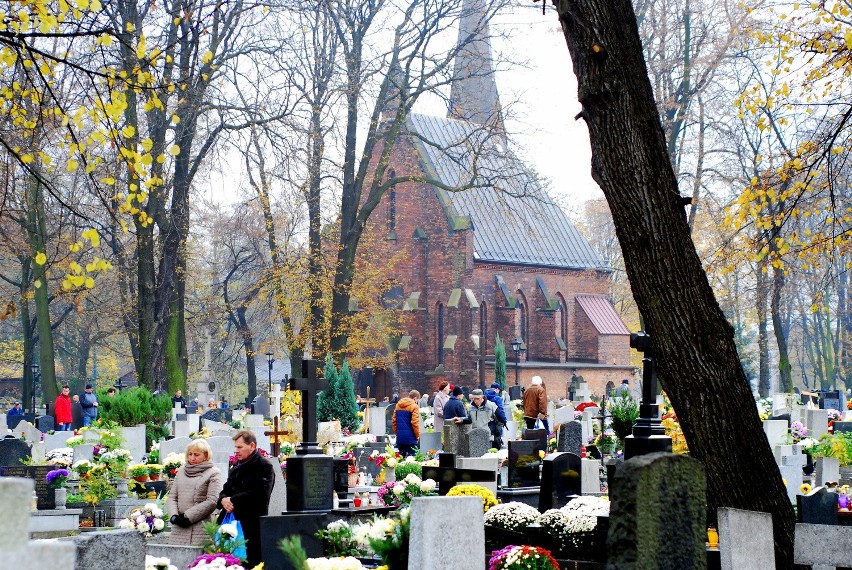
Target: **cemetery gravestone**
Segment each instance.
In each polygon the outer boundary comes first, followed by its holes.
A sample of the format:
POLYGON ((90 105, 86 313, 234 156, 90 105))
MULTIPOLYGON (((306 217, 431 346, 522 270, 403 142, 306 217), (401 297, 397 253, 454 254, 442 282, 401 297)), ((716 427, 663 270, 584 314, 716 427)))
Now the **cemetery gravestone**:
POLYGON ((0 477, 17 477, 22 478, 33 479, 37 498, 37 509, 42 510, 53 509, 55 505, 54 494, 53 490, 48 484, 46 480, 47 473, 55 468, 55 466, 49 465, 27 466, 19 464, 18 465, 0 466, 0 477))
POLYGON ((814 570, 828 570, 848 568, 849 554, 852 550, 852 528, 845 526, 834 526, 797 524, 795 528, 794 549, 794 563, 803 567, 810 567, 814 570))
POLYGON ((319 454, 305 454, 300 457, 301 461, 298 469, 290 469, 292 458, 288 462, 286 493, 287 506, 289 511, 330 511, 333 507, 334 476, 332 457, 319 454))
POLYGON ((491 490, 496 496, 497 490, 497 472, 499 459, 495 457, 459 457, 456 461, 460 470, 475 470, 494 475, 489 481, 480 481, 479 484, 491 490))
POLYGON ((55 422, 53 416, 48 415, 44 415, 37 418, 36 423, 37 428, 43 433, 54 430, 55 426, 55 422))
POLYGON ((557 451, 562 452, 568 452, 580 455, 583 444, 582 433, 582 424, 578 421, 573 420, 560 424, 557 436, 557 451))
POLYGON ((380 406, 376 407, 371 407, 368 409, 369 421, 369 433, 375 435, 385 435, 388 433, 394 433, 386 431, 385 416, 385 408, 380 406))
POLYGON ((17 434, 19 438, 23 439, 29 443, 41 442, 42 432, 29 422, 25 421, 21 421, 14 430, 16 435, 17 434))
POLYGON ((188 405, 187 410, 187 414, 192 415, 197 414, 198 408, 198 403, 194 401, 188 405))
POLYGON ((409 559, 408 570, 430 570, 447 567, 447 562, 452 561, 453 570, 482 570, 485 557, 485 541, 482 502, 478 497, 423 497, 414 499, 411 506, 409 559), (441 521, 441 525, 434 522, 441 521))
POLYGON ((419 446, 424 453, 431 451, 439 451, 442 449, 441 442, 441 432, 431 432, 421 431, 419 446))
POLYGON ((580 495, 582 490, 581 479, 581 458, 578 454, 564 452, 550 453, 542 460, 541 485, 539 504, 540 513, 552 508, 560 508, 566 504, 572 496, 580 495))
POLYGON ((85 443, 75 446, 73 449, 73 460, 72 465, 78 461, 85 460, 92 461, 94 452, 94 445, 92 444, 85 443))
MULTIPOLYGON (((279 459, 273 456, 268 458, 274 469, 274 485, 271 493, 268 510, 268 514, 274 516, 280 515, 287 510, 286 499, 286 484, 283 477, 281 466, 279 459)), ((222 474, 227 478, 227 472, 222 474)))
MULTIPOLYGON (((357 447, 353 449, 353 454, 356 460, 356 467, 359 472, 363 472, 375 479, 381 471, 381 467, 371 460, 371 455, 374 449, 367 447, 357 447)), ((381 449, 380 454, 385 449, 381 449)))
POLYGON ((840 392, 836 390, 828 391, 820 394, 819 408, 826 410, 830 409, 841 410, 843 407, 840 392))
POLYGON ((718 517, 719 545, 721 564, 721 570, 738 570, 746 567, 752 570, 775 570, 773 531, 771 514, 730 508, 718 508, 718 517))
POLYGON ((835 483, 839 483, 840 479, 840 474, 839 459, 832 457, 818 457, 815 461, 815 480, 816 486, 823 486, 827 483, 831 482, 835 483))
POLYGON ((523 439, 537 441, 540 449, 546 451, 547 447, 547 440, 548 434, 546 430, 542 429, 526 429, 523 434, 523 439))
POLYGON ((574 410, 573 406, 569 405, 565 405, 555 409, 554 413, 554 417, 555 425, 560 425, 574 420, 574 410))
POLYGON ((784 420, 765 420, 762 425, 771 449, 774 449, 776 445, 782 444, 786 437, 788 432, 788 422, 784 420))
POLYGON ((702 464, 696 460, 682 455, 658 452, 635 457, 623 463, 616 473, 610 495, 611 503, 607 541, 608 567, 623 568, 697 569, 706 567, 706 481, 702 464))
MULTIPOLYGON (((190 427, 189 421, 185 419, 181 420, 177 420, 173 422, 172 434, 175 438, 179 438, 188 437, 191 432, 190 427)), ((185 413, 182 417, 186 418, 185 413)))
POLYGON ((225 475, 228 471, 229 457, 235 453, 234 448, 234 441, 228 436, 214 436, 206 439, 211 448, 212 455, 211 460, 225 475))
POLYGON ((126 448, 130 453, 134 462, 141 462, 147 451, 146 442, 145 425, 141 424, 134 426, 127 426, 119 428, 119 432, 125 441, 122 447, 126 448))
POLYGON ((253 412, 254 414, 261 415, 265 417, 270 417, 271 408, 268 399, 265 395, 258 395, 254 400, 252 404, 253 412))
POLYGON ((782 478, 786 483, 786 488, 789 500, 792 502, 796 501, 801 486, 803 481, 803 474, 801 465, 797 463, 791 464, 783 461, 779 468, 782 478))
MULTIPOLYGON (((808 437, 818 440, 823 434, 827 433, 828 429, 828 416, 827 410, 822 410, 806 409, 805 412, 805 422, 804 422, 808 429, 808 437)), ((837 428, 835 423, 835 432, 837 432, 837 428)))
POLYGON ((27 414, 24 415, 6 416, 6 426, 7 430, 15 430, 17 426, 21 421, 25 421, 27 414))
MULTIPOLYGON (((159 449, 160 451, 160 460, 161 464, 170 453, 184 454, 187 447, 192 440, 190 437, 177 437, 170 440, 161 441, 159 449)), ((226 471, 222 474, 225 475, 226 471)))
MULTIPOLYGON (((581 458, 581 494, 586 495, 601 494, 601 464, 599 460, 585 458, 581 458)), ((615 471, 616 466, 613 466, 611 470, 615 471)), ((616 461, 618 460, 610 459, 606 461, 616 461)))
POLYGON ((456 424, 452 422, 444 424, 443 431, 443 448, 445 452, 457 454, 463 451, 463 440, 462 440, 464 433, 471 429, 471 425, 461 424, 456 424))
POLYGON ((510 440, 508 443, 508 487, 514 488, 535 486, 539 486, 539 468, 541 464, 541 460, 539 454, 540 447, 537 441, 527 440, 510 440))
POLYGON ((387 434, 394 434, 393 428, 392 421, 395 410, 395 405, 390 405, 384 408, 385 418, 384 416, 385 432, 387 434))
POLYGON ((53 433, 45 433, 43 437, 45 446, 45 451, 48 452, 58 448, 68 447, 67 443, 66 443, 72 432, 55 432, 53 433))
POLYGON ((852 422, 846 421, 840 422, 836 420, 833 424, 833 430, 835 434, 842 433, 848 433, 852 432, 852 422))
POLYGON ((818 487, 806 495, 796 495, 797 513, 797 519, 799 523, 809 524, 832 525, 837 525, 838 521, 837 506, 838 506, 837 495, 835 492, 830 492, 824 487, 818 487))
POLYGON ((489 430, 484 428, 478 428, 470 430, 463 434, 462 441, 462 449, 459 455, 466 457, 480 457, 486 453, 491 446, 491 434, 489 430))
POLYGON ((21 460, 31 456, 31 445, 21 440, 14 438, 5 438, 0 441, 0 467, 5 466, 21 466, 21 460))

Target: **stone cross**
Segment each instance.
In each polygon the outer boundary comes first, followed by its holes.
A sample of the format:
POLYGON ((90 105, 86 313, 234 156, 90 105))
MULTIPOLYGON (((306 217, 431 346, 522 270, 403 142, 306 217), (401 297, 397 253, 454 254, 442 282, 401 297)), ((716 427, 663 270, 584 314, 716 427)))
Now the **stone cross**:
POLYGON ((280 384, 274 384, 274 389, 269 396, 272 398, 273 408, 271 411, 271 416, 277 420, 280 416, 281 402, 282 398, 285 393, 281 389, 280 384))
POLYGON ((371 402, 373 404, 377 403, 375 398, 370 398, 370 388, 369 384, 366 388, 366 398, 361 401, 366 404, 364 415, 364 432, 369 434, 370 421, 369 410, 371 402))
POLYGON ((280 445, 279 436, 287 435, 291 432, 284 430, 279 430, 279 420, 278 416, 273 416, 273 429, 270 431, 264 431, 263 434, 270 437, 271 445, 271 452, 274 457, 278 457, 280 452, 280 445))
MULTIPOLYGON (((316 448, 317 440, 317 394, 328 388, 328 380, 317 376, 319 368, 316 360, 301 360, 301 378, 291 378, 289 382, 289 388, 293 390, 300 390, 302 395, 301 405, 302 427, 302 441, 300 447, 304 450, 311 448, 316 448)), ((300 359, 291 356, 291 362, 295 365, 300 359)))

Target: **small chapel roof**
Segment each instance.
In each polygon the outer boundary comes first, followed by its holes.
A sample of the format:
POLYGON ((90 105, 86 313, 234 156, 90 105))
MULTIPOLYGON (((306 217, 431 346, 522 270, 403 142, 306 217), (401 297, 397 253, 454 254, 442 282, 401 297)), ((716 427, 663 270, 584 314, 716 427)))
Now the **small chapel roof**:
POLYGON ((474 260, 546 267, 611 271, 609 265, 577 230, 560 207, 555 204, 521 160, 505 147, 505 137, 488 135, 482 125, 455 119, 412 113, 408 116, 407 129, 421 157, 427 175, 449 188, 464 187, 473 179, 473 187, 458 192, 435 187, 452 229, 473 228, 474 260))

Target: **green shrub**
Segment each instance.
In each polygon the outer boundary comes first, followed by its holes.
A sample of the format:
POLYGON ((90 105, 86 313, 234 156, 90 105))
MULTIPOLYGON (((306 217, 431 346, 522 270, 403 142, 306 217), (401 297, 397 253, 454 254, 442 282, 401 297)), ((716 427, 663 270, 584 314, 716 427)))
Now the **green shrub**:
POLYGON ((395 470, 396 480, 400 481, 405 478, 408 474, 413 473, 422 478, 422 465, 414 461, 402 461, 397 464, 395 470))
POLYGON ((638 417, 639 413, 638 403, 631 397, 627 395, 622 397, 616 397, 610 400, 609 409, 611 416, 611 422, 613 430, 620 440, 624 440, 627 436, 631 435, 633 427, 638 417))
POLYGON ((107 396, 105 390, 98 390, 99 412, 100 418, 107 422, 113 422, 121 426, 134 426, 143 423, 146 427, 146 445, 150 448, 153 441, 157 441, 164 438, 168 433, 166 425, 171 416, 172 403, 170 397, 165 394, 155 396, 145 388, 139 387, 133 387, 122 391, 111 397, 107 396))

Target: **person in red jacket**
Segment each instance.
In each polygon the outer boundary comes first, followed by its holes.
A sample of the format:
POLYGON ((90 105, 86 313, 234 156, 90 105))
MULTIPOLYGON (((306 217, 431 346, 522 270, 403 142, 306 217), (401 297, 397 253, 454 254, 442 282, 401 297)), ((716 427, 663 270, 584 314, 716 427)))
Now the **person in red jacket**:
POLYGON ((54 407, 55 420, 57 426, 56 431, 71 431, 73 421, 71 407, 70 386, 64 385, 59 395, 56 399, 54 407))

